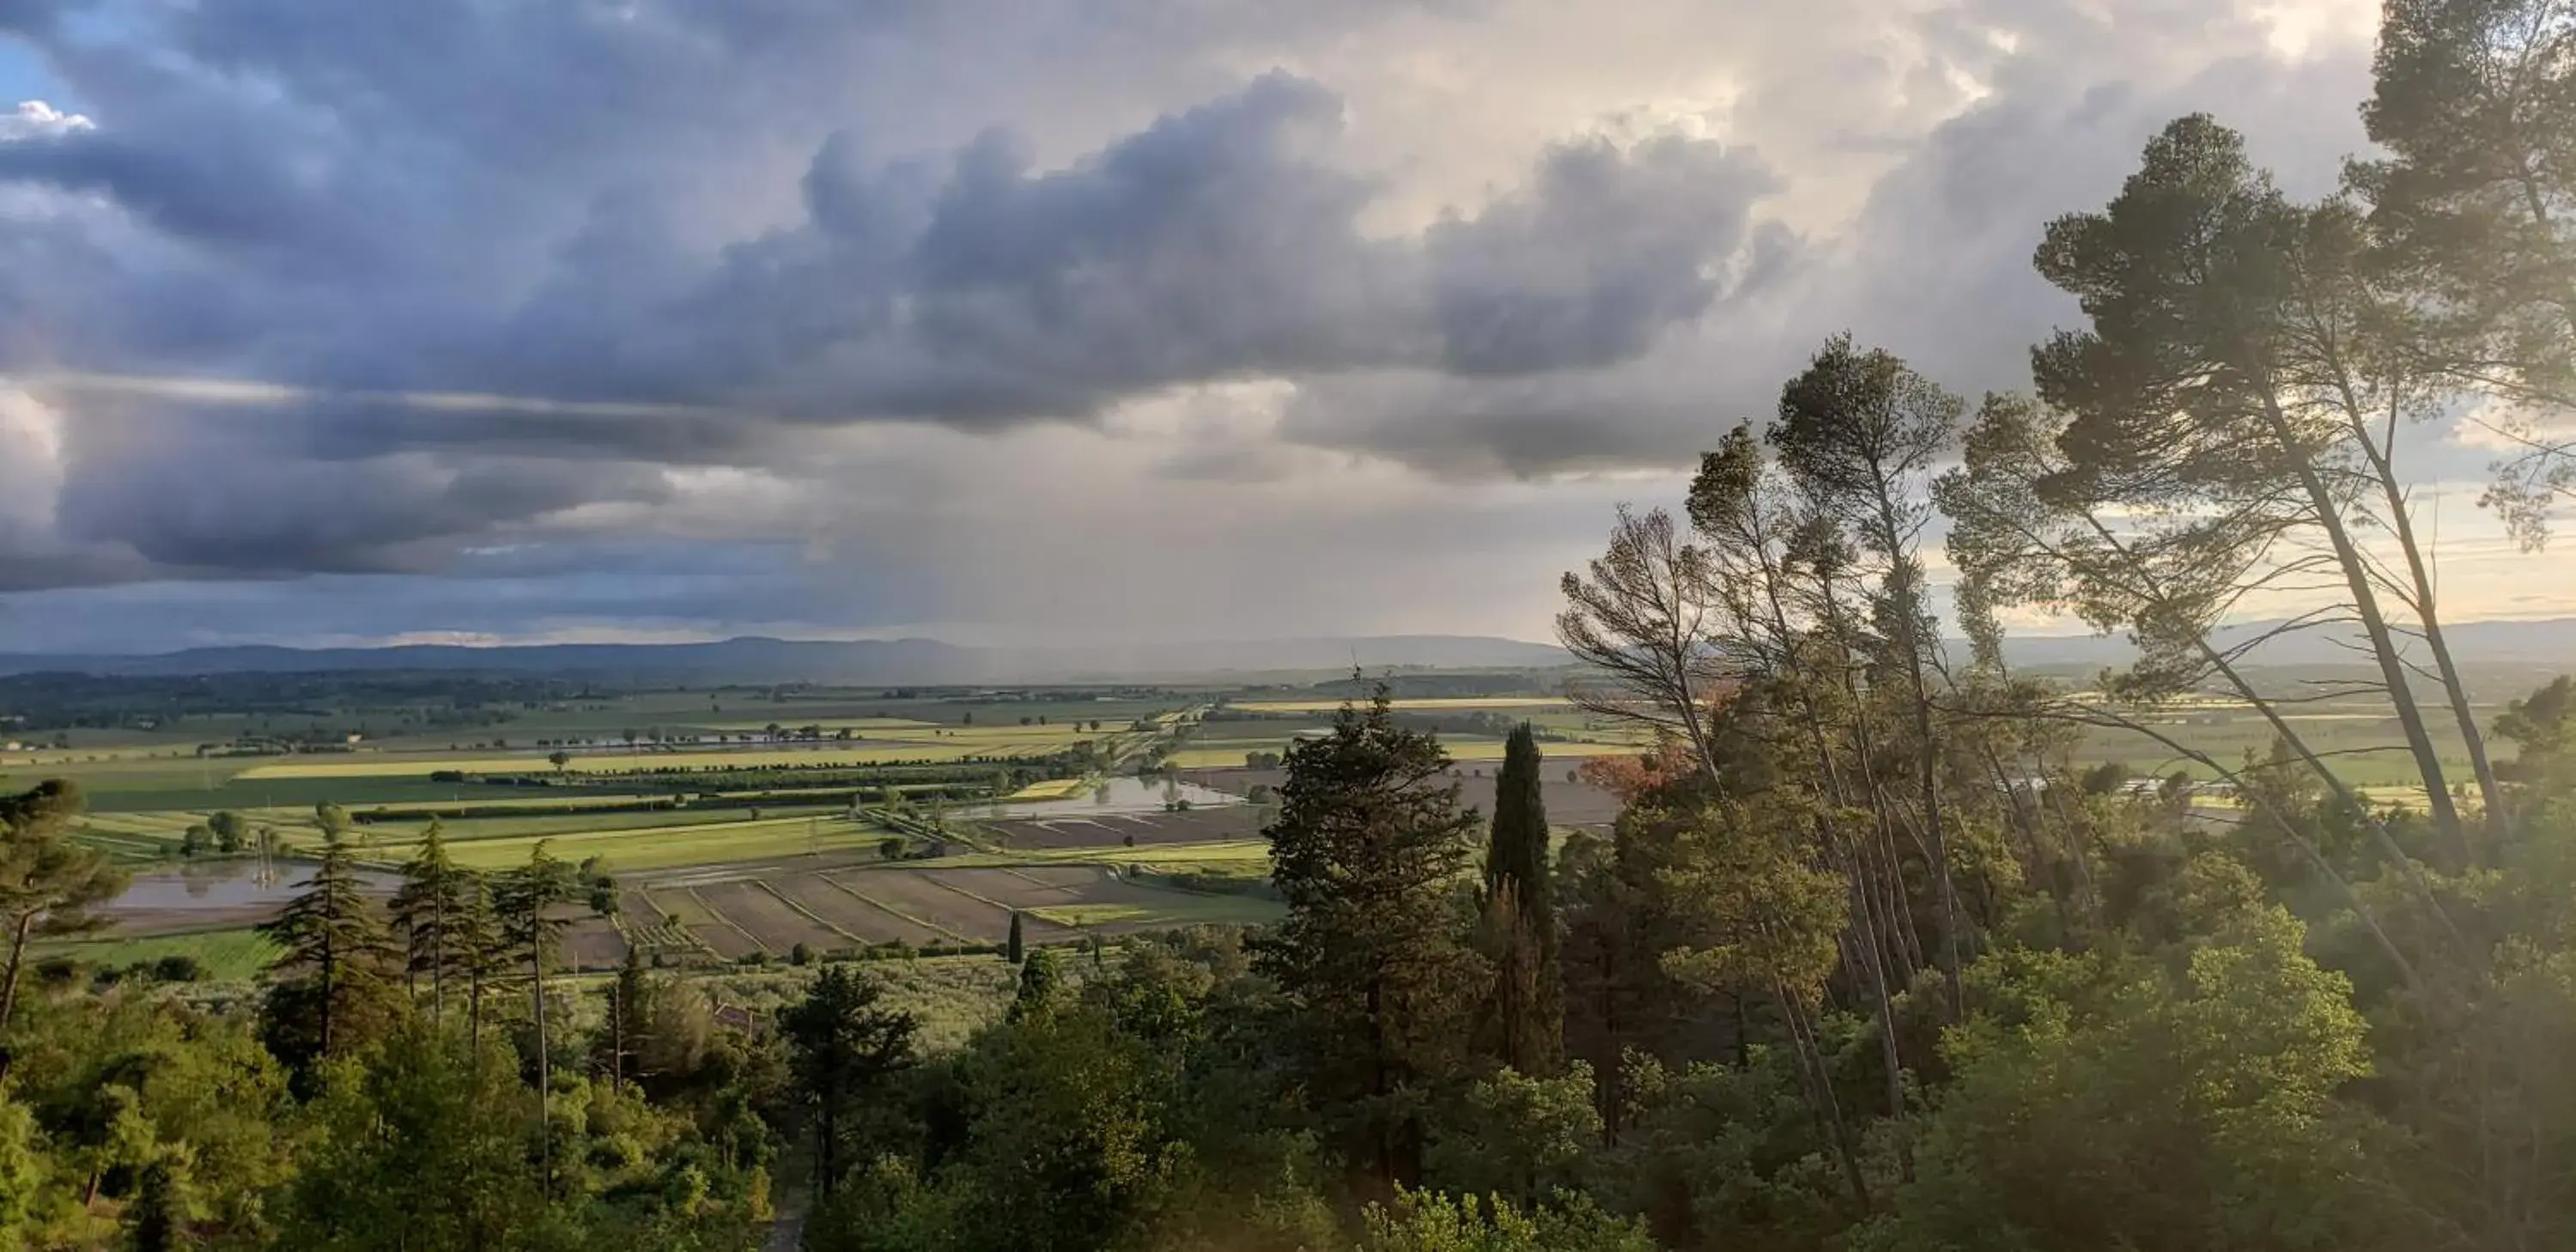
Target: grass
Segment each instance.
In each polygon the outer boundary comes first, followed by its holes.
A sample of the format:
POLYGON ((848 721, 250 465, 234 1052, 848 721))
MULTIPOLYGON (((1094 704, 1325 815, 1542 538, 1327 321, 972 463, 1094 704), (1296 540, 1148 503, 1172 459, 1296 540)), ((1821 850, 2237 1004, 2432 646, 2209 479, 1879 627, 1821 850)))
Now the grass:
MULTIPOLYGON (((447 819, 440 823, 450 843, 490 838, 574 836, 741 824, 747 820, 750 809, 670 809, 476 819, 447 819)), ((764 821, 839 816, 847 811, 847 805, 779 805, 760 808, 764 821)), ((380 840, 415 841, 425 833, 427 821, 369 822, 360 828, 380 840)))
POLYGON ((2373 805, 2388 806, 2421 814, 2429 810, 2429 792, 2420 784, 2374 785, 2357 789, 2364 800, 2373 805))
MULTIPOLYGON (((1570 707, 1570 702, 1562 697, 1529 696, 1525 697, 1479 697, 1398 699, 1390 702, 1394 710, 1430 712, 1451 711, 1510 710, 1570 707)), ((1228 706, 1239 711, 1258 713, 1335 713, 1344 705, 1342 700, 1290 700, 1234 702, 1228 706)))
MULTIPOLYGON (((1170 762, 1184 769, 1242 768, 1248 751, 1276 752, 1285 749, 1285 739, 1264 741, 1238 740, 1239 746, 1200 745, 1184 748, 1170 756, 1170 762)), ((1589 741, 1585 742, 1541 742, 1541 749, 1552 759, 1577 759, 1590 757, 1635 755, 1647 749, 1635 743, 1589 741)), ((1498 762, 1504 755, 1505 741, 1498 739, 1470 739, 1441 736, 1441 745, 1454 763, 1498 762)))
MULTIPOLYGON (((964 1043, 975 1030, 1000 1019, 1017 992, 1018 970, 995 955, 875 960, 854 966, 884 985, 886 1006, 915 1015, 918 1041, 927 1053, 947 1052, 964 1043)), ((817 967, 773 972, 713 975, 702 984, 720 1000, 764 1016, 802 996, 817 967)), ((1069 981, 1078 983, 1087 970, 1084 962, 1066 961, 1060 964, 1069 981)))
MULTIPOLYGON (((500 869, 525 864, 538 842, 546 842, 550 855, 572 862, 598 855, 617 871, 674 868, 722 862, 779 859, 808 853, 874 847, 893 832, 845 818, 790 817, 727 821, 682 826, 499 837, 455 841, 449 845, 451 858, 460 866, 475 869, 500 869)), ((407 840, 399 843, 376 843, 360 849, 363 859, 396 864, 412 856, 418 845, 407 840)))
MULTIPOLYGON (((1010 750, 992 737, 962 737, 920 741, 876 742, 858 746, 809 749, 716 750, 576 756, 564 772, 575 774, 614 774, 660 770, 701 771, 881 764, 920 761, 952 761, 977 756, 1009 754, 1010 750)), ((543 773, 553 769, 543 756, 362 755, 352 760, 306 760, 257 767, 238 776, 243 781, 330 779, 425 778, 437 772, 490 773, 543 773)))
POLYGON ((88 964, 114 968, 156 961, 168 955, 191 955, 206 967, 208 980, 239 981, 257 978, 278 955, 278 948, 258 932, 245 928, 174 934, 128 939, 113 938, 39 944, 34 949, 39 956, 65 955, 88 964))
POLYGON ((1270 847, 1265 839, 1244 839, 1127 847, 1081 847, 1031 850, 1005 853, 966 853, 905 863, 918 868, 986 868, 1041 864, 1126 864, 1193 869, 1204 864, 1256 860, 1266 863, 1270 847))
POLYGON ((1163 892, 1168 898, 1149 904, 1076 904, 1033 907, 1025 911, 1043 920, 1074 928, 1120 925, 1252 925, 1276 920, 1284 907, 1275 902, 1247 896, 1199 895, 1182 892, 1163 892))
POLYGON ((1092 780, 1081 778, 1066 778, 1033 783, 1004 798, 1004 802, 1026 802, 1047 801, 1077 798, 1089 793, 1096 785, 1092 780))

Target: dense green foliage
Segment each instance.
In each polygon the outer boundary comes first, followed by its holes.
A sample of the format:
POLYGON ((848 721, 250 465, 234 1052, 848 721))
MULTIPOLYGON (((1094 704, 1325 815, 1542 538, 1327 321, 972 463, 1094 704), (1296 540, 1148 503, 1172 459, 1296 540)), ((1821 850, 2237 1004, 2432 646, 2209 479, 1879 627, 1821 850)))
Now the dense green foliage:
MULTIPOLYGON (((2051 223, 2035 259, 2083 317, 2034 353, 2034 392, 1966 403, 1892 354, 1833 337, 1783 389, 1775 421, 1719 432, 1681 513, 1621 511, 1605 555, 1566 579, 1562 637, 1592 668, 1572 696, 1591 713, 1655 732, 1655 752, 1584 767, 1623 804, 1608 833, 1550 831, 1536 734, 1511 734, 1490 819, 1465 807, 1436 727, 1398 715, 1380 684, 1284 753, 1264 832, 1284 920, 1256 933, 1212 928, 1050 950, 1011 921, 1007 1004, 937 1040, 862 965, 825 960, 775 1012, 734 1011, 637 957, 604 983, 558 978, 553 946, 569 920, 616 905, 606 874, 547 854, 495 877, 459 868, 433 827, 388 905, 362 892, 337 808, 316 812, 332 839, 269 935, 281 953, 257 1001, 24 965, 30 938, 81 930, 116 876, 65 835, 80 795, 58 783, 0 799, 0 1249, 734 1249, 794 1230, 813 1252, 1765 1252, 2346 1252, 2511 1252, 2576 1245, 2576 691, 2559 677, 2482 722, 2448 652, 2392 429, 2479 401, 2562 412, 2570 397, 2572 21, 2565 0, 2396 0, 2366 120, 2387 150, 2319 204, 2284 196, 2213 118, 2173 122, 2108 206, 2051 223), (2372 805, 2215 630, 2286 584, 2336 603, 2283 629, 2346 622, 2421 805, 2372 805), (2003 664, 2001 609, 2065 610, 2139 643, 2139 662, 2078 697, 2003 664), (2272 735, 2238 760, 2191 749, 2162 732, 2179 700, 2237 701, 2272 735), (2218 788, 2077 763, 2082 735, 2111 726, 2164 744, 2218 788), (1941 647, 1921 546, 1943 516, 1965 657, 1941 647)), ((2533 445, 2497 497, 2534 543, 2567 479, 2565 450, 2533 445)), ((240 819, 216 813, 200 850, 242 846, 240 819)))

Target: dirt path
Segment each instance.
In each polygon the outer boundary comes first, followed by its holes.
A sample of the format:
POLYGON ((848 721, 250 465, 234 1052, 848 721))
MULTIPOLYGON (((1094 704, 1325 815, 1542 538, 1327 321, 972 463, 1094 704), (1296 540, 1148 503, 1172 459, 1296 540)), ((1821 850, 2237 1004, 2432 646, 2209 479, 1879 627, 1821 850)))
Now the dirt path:
POLYGON ((778 1198, 772 1227, 763 1246, 763 1252, 801 1252, 802 1236, 811 1199, 803 1186, 795 1186, 783 1190, 778 1198))

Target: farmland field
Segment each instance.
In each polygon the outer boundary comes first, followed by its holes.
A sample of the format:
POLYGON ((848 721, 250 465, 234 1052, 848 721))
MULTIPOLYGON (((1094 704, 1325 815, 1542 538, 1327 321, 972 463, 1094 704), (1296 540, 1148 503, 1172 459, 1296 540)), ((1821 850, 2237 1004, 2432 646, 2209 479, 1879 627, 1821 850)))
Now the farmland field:
MULTIPOLYGON (((1220 747, 1202 740, 1171 755, 1171 762, 1184 769, 1219 769, 1245 766, 1247 751, 1280 752, 1289 742, 1285 735, 1273 739, 1240 741, 1220 747)), ((1498 762, 1503 758, 1504 740, 1443 735, 1439 742, 1453 762, 1474 763, 1498 762)), ((1605 756, 1632 756, 1647 750, 1643 744, 1600 741, 1596 742, 1543 742, 1542 747, 1550 757, 1574 759, 1605 756)))
MULTIPOLYGON (((1060 740, 1030 736, 963 736, 920 740, 872 741, 860 745, 730 751, 710 750, 578 756, 565 767, 566 773, 616 775, 656 771, 712 771, 949 761, 1050 750, 1049 745, 1068 747, 1075 737, 1067 733, 1060 740)), ((255 767, 236 776, 243 781, 318 779, 423 778, 439 772, 488 773, 543 772, 552 769, 541 753, 527 756, 484 756, 353 754, 353 759, 303 760, 255 767)))
POLYGON ((835 928, 850 934, 849 942, 872 944, 898 940, 911 944, 969 941, 967 936, 940 925, 934 920, 889 902, 882 891, 868 891, 852 885, 847 875, 797 876, 773 879, 772 886, 822 917, 830 918, 835 928))
POLYGON ((34 949, 38 956, 65 956, 102 967, 117 968, 176 955, 192 956, 204 966, 209 979, 221 981, 243 980, 258 976, 278 954, 277 946, 253 930, 245 928, 131 938, 109 938, 40 944, 34 949))
POLYGON ((785 954, 798 943, 820 953, 885 944, 997 944, 1006 939, 1013 911, 1024 913, 1024 938, 1033 944, 1070 941, 1090 929, 1121 931, 1197 923, 1246 923, 1275 917, 1277 905, 1255 897, 1203 894, 1126 881, 1102 863, 1018 864, 988 856, 993 865, 955 867, 946 861, 811 873, 781 867, 713 883, 684 880, 644 886, 649 916, 626 918, 629 931, 640 926, 677 926, 715 957, 731 961, 748 953, 785 954))
MULTIPOLYGON (((683 824, 449 840, 449 855, 463 868, 492 870, 524 864, 541 841, 556 858, 574 862, 599 855, 617 872, 798 856, 810 852, 839 852, 873 848, 893 832, 838 815, 819 815, 706 821, 700 816, 683 824)), ((407 840, 369 842, 360 848, 361 859, 389 863, 405 861, 417 851, 417 843, 407 840)), ((301 831, 300 842, 309 844, 319 835, 301 831)))
MULTIPOLYGON (((1510 697, 1478 697, 1399 699, 1391 701, 1391 707, 1397 711, 1418 712, 1465 711, 1511 711, 1573 708, 1571 701, 1559 696, 1514 696, 1510 697)), ((1340 700, 1288 700, 1284 701, 1232 701, 1227 707, 1245 712, 1262 713, 1336 713, 1344 702, 1340 700)))
POLYGON ((1015 852, 1076 848, 1110 848, 1133 844, 1195 843, 1244 837, 1257 833, 1262 819, 1258 810, 1251 805, 1224 805, 1174 813, 1074 814, 1041 818, 982 819, 976 823, 1001 848, 1015 852))

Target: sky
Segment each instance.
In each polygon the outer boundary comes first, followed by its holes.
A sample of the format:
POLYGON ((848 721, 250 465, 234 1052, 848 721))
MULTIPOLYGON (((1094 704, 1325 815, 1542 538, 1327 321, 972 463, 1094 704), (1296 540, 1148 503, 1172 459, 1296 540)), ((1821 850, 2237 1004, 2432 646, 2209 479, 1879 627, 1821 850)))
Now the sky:
MULTIPOLYGON (((1697 452, 1752 417, 1829 334, 1847 329, 1966 395, 2027 385, 2027 346, 2075 314, 2028 264, 2045 222, 2107 201, 2157 127, 2192 110, 2232 123, 2294 194, 2324 194, 2355 152, 2377 6, 2364 0, 1624 0, 1592 6, 1525 0, 407 0, 402 2, 0 0, 0 651, 143 651, 251 641, 304 645, 920 635, 994 644, 1415 633, 1550 637, 1558 575, 1598 550, 1617 504, 1676 505, 1697 452)), ((2576 587, 2515 550, 2474 503, 2491 451, 2427 435, 2408 449, 2455 619, 2576 613, 2576 587)))

